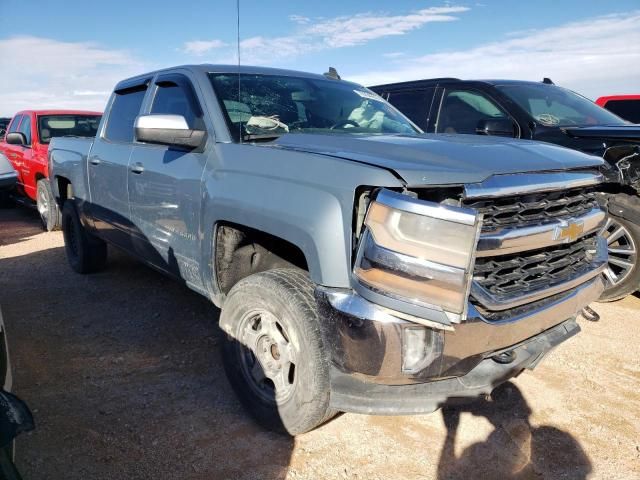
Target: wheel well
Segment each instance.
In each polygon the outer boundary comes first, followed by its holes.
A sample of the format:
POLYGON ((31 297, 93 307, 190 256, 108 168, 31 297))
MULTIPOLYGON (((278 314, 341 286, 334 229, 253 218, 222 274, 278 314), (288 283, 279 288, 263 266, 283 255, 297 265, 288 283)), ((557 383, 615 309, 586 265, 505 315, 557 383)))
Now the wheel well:
POLYGON ((308 271, 307 261, 301 249, 288 241, 264 232, 242 225, 224 223, 217 225, 215 230, 214 259, 214 266, 219 289, 225 295, 240 280, 252 274, 274 269, 295 267, 308 271))
POLYGON ((57 188, 59 197, 57 199, 59 206, 62 207, 67 199, 72 198, 73 196, 72 184, 67 178, 58 176, 56 178, 58 189, 57 188))

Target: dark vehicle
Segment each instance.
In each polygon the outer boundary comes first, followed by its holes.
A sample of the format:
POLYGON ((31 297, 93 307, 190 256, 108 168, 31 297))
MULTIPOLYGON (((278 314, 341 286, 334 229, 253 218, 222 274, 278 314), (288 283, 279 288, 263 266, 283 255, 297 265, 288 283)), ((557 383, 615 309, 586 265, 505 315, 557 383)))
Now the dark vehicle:
POLYGON ((637 195, 640 185, 640 125, 632 125, 577 93, 555 85, 548 78, 541 82, 506 80, 462 80, 454 78, 438 78, 369 87, 394 105, 426 132, 438 134, 466 134, 510 137, 548 142, 602 157, 607 161, 604 172, 607 179, 606 207, 611 215, 604 229, 609 247, 609 267, 604 273, 607 287, 600 300, 609 301, 620 299, 637 290, 640 285, 640 270, 637 253, 640 248, 640 200, 637 195))
POLYGON ((595 103, 614 113, 620 117, 634 124, 640 124, 640 95, 612 95, 610 96, 604 96, 597 99, 595 103))
POLYGON ((20 480, 21 477, 13 462, 14 458, 14 440, 19 434, 32 430, 34 425, 32 414, 24 402, 10 392, 12 385, 12 374, 5 329, 0 308, 0 480, 20 480))
POLYGON ((61 208, 67 260, 76 272, 90 273, 106 266, 108 244, 118 246, 204 295, 221 308, 220 325, 225 334, 222 359, 230 382, 249 411, 268 427, 298 434, 317 427, 339 411, 386 414, 429 413, 447 402, 482 395, 523 370, 533 368, 548 351, 580 331, 575 316, 600 295, 605 285, 600 275, 607 265, 606 242, 598 233, 607 216, 598 203, 602 159, 552 145, 501 138, 423 135, 406 117, 373 92, 355 83, 307 73, 245 66, 203 65, 171 68, 124 80, 115 87, 95 138, 53 138, 49 151, 51 187, 61 208))
POLYGON ((6 132, 8 126, 11 120, 11 118, 5 117, 0 117, 0 138, 1 140, 4 136, 6 132))

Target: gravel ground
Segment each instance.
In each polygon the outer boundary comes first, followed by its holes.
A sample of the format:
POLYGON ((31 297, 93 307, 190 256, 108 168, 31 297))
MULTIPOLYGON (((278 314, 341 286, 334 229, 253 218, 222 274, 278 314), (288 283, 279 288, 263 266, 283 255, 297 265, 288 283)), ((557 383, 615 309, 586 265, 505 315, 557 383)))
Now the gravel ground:
POLYGON ((200 296, 111 249, 108 270, 88 277, 75 274, 67 267, 61 233, 42 233, 35 213, 24 208, 0 210, 0 303, 9 335, 14 374, 14 390, 32 407, 37 425, 36 431, 18 438, 17 464, 26 479, 396 479, 495 478, 540 479, 572 478, 625 479, 640 478, 640 299, 635 297, 594 307, 602 316, 600 323, 581 322, 583 332, 554 351, 533 373, 528 371, 499 390, 492 401, 481 401, 462 409, 410 417, 379 417, 344 414, 315 431, 291 440, 259 429, 241 409, 223 374, 219 347, 218 310, 200 296))

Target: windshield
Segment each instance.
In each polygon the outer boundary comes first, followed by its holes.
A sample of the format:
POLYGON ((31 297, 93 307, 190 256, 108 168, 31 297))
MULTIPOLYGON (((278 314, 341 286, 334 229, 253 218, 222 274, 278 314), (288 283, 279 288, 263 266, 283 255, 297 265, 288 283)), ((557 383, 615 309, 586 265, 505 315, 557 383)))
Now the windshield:
POLYGON ((101 117, 97 115, 83 115, 65 114, 63 115, 44 115, 38 117, 38 128, 40 141, 44 144, 48 144, 52 138, 66 136, 93 137, 96 135, 98 127, 101 117))
POLYGON ((285 133, 301 132, 306 133, 420 133, 407 118, 376 94, 365 88, 341 81, 274 75, 240 74, 240 98, 238 98, 239 75, 227 73, 211 73, 210 78, 217 96, 226 115, 230 130, 237 140, 242 135, 243 139, 273 138, 285 133))
POLYGON ((569 90, 553 85, 545 84, 531 85, 498 85, 497 88, 513 100, 533 117, 536 121, 545 126, 554 127, 604 125, 620 125, 626 123, 622 119, 602 108, 588 99, 569 90))

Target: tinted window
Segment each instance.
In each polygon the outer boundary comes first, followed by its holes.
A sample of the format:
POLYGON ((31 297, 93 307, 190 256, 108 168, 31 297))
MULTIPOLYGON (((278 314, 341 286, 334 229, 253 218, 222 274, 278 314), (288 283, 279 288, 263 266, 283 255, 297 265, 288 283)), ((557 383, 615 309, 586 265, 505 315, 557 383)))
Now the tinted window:
POLYGON ((494 102, 486 96, 479 92, 463 90, 449 90, 445 95, 437 122, 437 133, 475 134, 480 121, 484 120, 505 119, 509 118, 507 114, 494 102))
POLYGON ((624 121, 596 104, 590 100, 569 90, 554 85, 544 84, 522 84, 518 85, 501 85, 495 86, 512 99, 542 125, 550 127, 600 125, 622 125, 624 121))
POLYGON ((46 115, 38 117, 38 127, 40 143, 48 144, 52 138, 65 136, 88 137, 95 137, 101 117, 96 115, 46 115))
POLYGON ((387 100, 419 126, 423 130, 427 131, 428 117, 435 91, 435 87, 424 90, 407 92, 391 93, 387 100))
POLYGON ((605 108, 622 118, 633 123, 640 123, 640 100, 611 100, 606 103, 605 108))
POLYGON ((110 140, 124 142, 132 142, 134 137, 134 123, 136 118, 139 114, 146 91, 146 86, 143 86, 114 93, 115 97, 111 107, 105 132, 105 137, 110 140))
POLYGON ((8 132, 9 133, 17 132, 20 121, 22 117, 22 115, 18 115, 13 118, 13 119, 10 125, 8 132))
POLYGON ((394 133, 418 133, 400 112, 372 91, 353 83, 319 78, 272 75, 242 74, 239 79, 237 74, 225 74, 211 73, 210 78, 227 119, 230 131, 237 139, 240 133, 247 139, 265 136, 270 138, 287 133, 353 134, 394 133))
POLYGON ((202 124, 198 120, 202 119, 202 112, 190 88, 184 85, 178 85, 172 82, 158 83, 158 88, 156 92, 151 110, 151 114, 171 114, 184 116, 190 128, 202 128, 202 124))
POLYGON ((27 145, 31 145, 32 141, 31 140, 31 119, 29 115, 24 115, 23 120, 19 127, 18 131, 24 134, 26 138, 26 143, 27 145))

